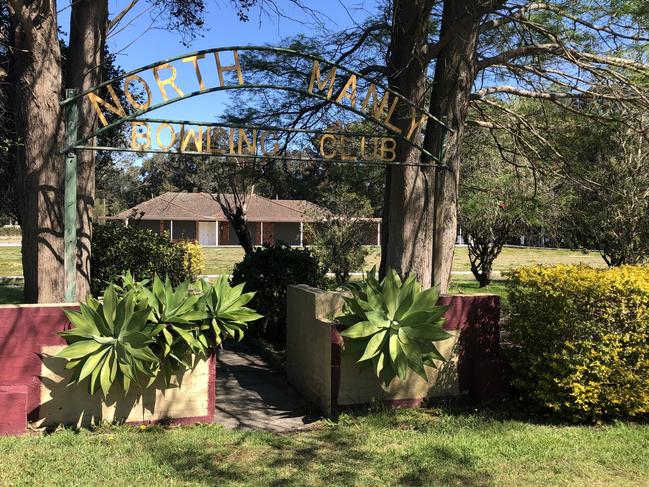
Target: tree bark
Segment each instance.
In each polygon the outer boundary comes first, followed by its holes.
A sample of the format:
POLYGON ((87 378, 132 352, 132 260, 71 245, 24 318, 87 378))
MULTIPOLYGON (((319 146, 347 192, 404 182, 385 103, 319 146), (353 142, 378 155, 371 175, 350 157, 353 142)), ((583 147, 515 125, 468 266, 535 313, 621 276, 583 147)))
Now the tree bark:
MULTIPOLYGON (((457 213, 460 167, 460 152, 469 105, 471 90, 477 71, 476 49, 481 21, 485 8, 495 8, 495 6, 481 5, 491 3, 472 0, 452 0, 444 3, 440 36, 440 41, 447 35, 453 36, 453 40, 444 44, 436 58, 435 73, 429 111, 433 115, 444 121, 454 131, 447 134, 444 145, 443 168, 438 170, 434 182, 434 205, 435 209, 433 238, 432 267, 431 279, 434 285, 439 287, 441 293, 447 293, 451 273, 457 230, 457 213)), ((424 147, 433 154, 439 153, 442 146, 444 129, 437 124, 428 123, 426 129, 424 147)))
MULTIPOLYGON (((72 3, 70 26, 70 36, 69 57, 67 61, 66 88, 76 88, 80 93, 98 85, 102 80, 102 68, 106 36, 108 25, 108 7, 107 0, 78 0, 72 3)), ((90 263, 95 191, 95 151, 79 151, 77 159, 78 163, 77 170, 77 268, 76 290, 78 299, 84 299, 90 292, 90 263)), ((78 137, 86 136, 96 129, 97 117, 88 100, 84 97, 79 110, 79 128, 78 137)))
POLYGON ((246 255, 252 254, 254 251, 254 243, 253 245, 251 234, 247 226, 246 216, 237 212, 224 212, 228 220, 229 220, 246 255))
POLYGON ((17 187, 22 228, 22 262, 25 281, 24 298, 26 302, 61 302, 64 298, 62 191, 64 168, 63 156, 58 153, 63 137, 63 128, 59 103, 61 96, 61 60, 58 36, 56 1, 25 3, 21 0, 9 0, 9 9, 15 37, 15 62, 13 94, 17 133, 20 144, 17 155, 17 187))
MULTIPOLYGON (((392 266, 402 277, 413 271, 423 287, 430 287, 432 271, 432 241, 430 237, 433 232, 432 190, 433 172, 430 168, 411 166, 387 166, 382 228, 382 247, 380 271, 381 276, 385 275, 387 268, 392 266)), ((416 103, 423 103, 426 92, 426 75, 427 63, 423 55, 427 43, 428 23, 432 2, 420 0, 395 0, 391 38, 387 71, 390 88, 416 103)), ((419 162, 420 152, 405 143, 398 143, 396 160, 402 162, 419 162)), ((400 104, 392 123, 408 133, 410 111, 406 104, 400 104)))

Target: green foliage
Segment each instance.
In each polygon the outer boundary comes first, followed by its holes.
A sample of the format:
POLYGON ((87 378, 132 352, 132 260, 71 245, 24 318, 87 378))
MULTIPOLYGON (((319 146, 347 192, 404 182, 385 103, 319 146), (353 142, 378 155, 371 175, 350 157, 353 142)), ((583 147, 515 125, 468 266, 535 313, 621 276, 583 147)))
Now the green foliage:
POLYGON ((225 278, 218 279, 214 285, 203 281, 194 289, 190 289, 191 283, 187 280, 174 289, 168 277, 164 282, 155 274, 151 286, 147 280, 137 282, 129 271, 121 277, 121 285, 110 284, 104 293, 103 303, 91 297, 80 305, 80 311, 65 311, 73 327, 61 333, 69 345, 57 355, 69 360, 66 368, 74 370, 69 383, 80 383, 88 377, 90 392, 94 393, 99 385, 105 397, 114 384, 119 384, 126 393, 132 382, 142 383, 144 377, 149 385, 160 375, 168 386, 172 375, 183 368, 192 369, 192 357, 206 356, 227 337, 242 339, 248 323, 262 317, 246 306, 255 293, 242 294, 243 286, 230 287, 225 278))
POLYGON ((463 148, 463 159, 460 189, 460 199, 458 216, 460 229, 467 244, 471 271, 482 288, 490 283, 493 264, 505 245, 513 237, 537 231, 542 228, 546 235, 555 225, 553 208, 557 206, 556 198, 546 180, 534 175, 531 167, 524 167, 522 162, 515 166, 502 159, 489 133, 476 130, 468 130, 463 148))
POLYGON ((433 342, 449 339, 450 334, 442 329, 446 307, 436 306, 439 296, 435 288, 422 290, 413 273, 403 282, 393 269, 389 269, 385 278, 380 283, 375 277, 374 268, 368 275, 364 282, 347 285, 353 296, 345 298, 345 307, 342 315, 337 318, 340 323, 348 327, 340 333, 346 340, 345 351, 360 354, 359 362, 370 361, 377 377, 381 378, 388 385, 397 375, 401 380, 405 380, 408 368, 427 381, 425 366, 436 368, 436 360, 446 360, 439 352, 433 342))
MULTIPOLYGON (((599 250, 606 263, 611 266, 643 263, 649 256, 649 153, 648 132, 609 124, 605 126, 584 125, 574 129, 571 144, 576 148, 572 171, 576 175, 564 187, 567 205, 562 221, 562 235, 576 248, 599 250), (584 144, 575 139, 584 139, 595 143, 584 144)), ((646 114, 623 113, 629 123, 644 127, 649 119, 646 114)), ((598 108, 597 112, 602 113, 605 109, 598 108)))
POLYGON ((0 236, 21 236, 21 228, 17 226, 13 226, 9 227, 0 227, 0 236))
POLYGON ((110 222, 93 226, 93 236, 91 262, 92 275, 91 284, 91 293, 96 296, 103 290, 107 283, 114 281, 128 269, 140 279, 152 279, 155 274, 169 277, 173 285, 177 285, 186 280, 195 280, 197 270, 194 259, 188 252, 188 248, 184 245, 170 242, 167 236, 157 234, 149 230, 143 229, 133 225, 125 226, 119 223, 110 222))
POLYGON ((68 359, 66 369, 74 369, 69 383, 79 383, 88 377, 91 395, 99 386, 106 397, 113 383, 119 382, 127 392, 132 381, 137 381, 139 373, 153 378, 157 357, 148 346, 154 342, 152 330, 146 325, 150 310, 145 303, 138 302, 135 292, 131 291, 119 297, 114 286, 110 284, 104 294, 102 303, 91 297, 84 303, 80 303, 80 311, 65 310, 66 315, 74 328, 60 333, 69 344, 56 356, 68 359))
POLYGON ((294 284, 304 284, 317 287, 323 285, 325 274, 316 257, 308 249, 294 249, 282 242, 257 248, 252 254, 247 254, 241 262, 234 266, 232 278, 232 284, 239 284, 246 283, 246 289, 255 292, 255 298, 251 301, 252 307, 264 315, 265 319, 255 331, 257 335, 265 338, 274 344, 284 347, 286 338, 286 310, 287 286, 294 284))
POLYGON ((207 317, 207 324, 211 329, 212 335, 211 340, 214 345, 220 345, 225 336, 242 340, 244 333, 243 328, 247 327, 247 323, 259 320, 263 316, 244 306, 255 297, 255 292, 243 293, 244 283, 231 287, 225 277, 221 276, 212 285, 202 280, 203 295, 205 300, 207 317))
POLYGON ((312 215, 315 222, 308 225, 308 229, 314 238, 309 242, 313 247, 314 252, 326 270, 334 273, 337 285, 339 286, 349 281, 349 277, 351 272, 362 268, 368 253, 364 245, 366 238, 366 232, 370 230, 365 222, 358 219, 371 216, 371 207, 367 198, 345 190, 340 187, 335 187, 324 199, 324 206, 328 211, 327 215, 312 215))
POLYGON ((592 421, 640 417, 649 413, 649 268, 642 266, 625 266, 603 270, 580 266, 557 265, 550 267, 537 266, 517 269, 509 274, 509 297, 511 313, 505 328, 511 347, 509 352, 513 371, 513 384, 540 405, 567 419, 578 421, 592 421))

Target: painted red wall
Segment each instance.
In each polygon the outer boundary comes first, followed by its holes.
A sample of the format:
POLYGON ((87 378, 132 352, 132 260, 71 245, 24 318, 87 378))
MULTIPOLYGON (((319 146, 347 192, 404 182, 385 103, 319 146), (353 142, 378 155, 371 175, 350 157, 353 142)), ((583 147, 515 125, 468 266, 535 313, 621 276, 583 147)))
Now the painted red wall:
MULTIPOLYGON (((70 326, 60 305, 10 305, 0 307, 0 434, 11 434, 24 432, 27 418, 37 413, 40 402, 40 384, 41 363, 40 352, 43 346, 54 345, 64 345, 65 341, 56 334, 70 326)), ((214 418, 215 384, 216 374, 214 356, 210 360, 209 409, 210 415, 203 417, 174 419, 175 423, 212 422, 214 418)), ((67 304, 68 309, 74 307, 67 304)))

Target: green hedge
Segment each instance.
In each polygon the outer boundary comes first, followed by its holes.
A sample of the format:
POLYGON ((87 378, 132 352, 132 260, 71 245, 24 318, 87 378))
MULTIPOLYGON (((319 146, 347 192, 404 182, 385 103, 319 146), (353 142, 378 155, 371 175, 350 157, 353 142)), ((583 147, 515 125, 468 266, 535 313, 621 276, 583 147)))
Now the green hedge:
POLYGON ((577 421, 593 421, 640 417, 649 413, 649 266, 629 266, 607 269, 560 265, 550 267, 538 266, 522 268, 508 273, 511 314, 505 328, 512 346, 509 352, 513 373, 513 384, 530 398, 566 419, 577 421))
POLYGON ((186 279, 195 280, 201 271, 195 255, 195 250, 191 245, 172 243, 167 234, 159 235, 150 230, 139 228, 133 225, 127 226, 114 222, 93 226, 91 265, 91 294, 99 297, 109 282, 113 282, 128 269, 137 280, 152 279, 155 273, 163 277, 169 276, 173 285, 177 286, 186 279))
POLYGON ((253 253, 245 256, 242 262, 236 264, 233 270, 232 283, 237 284, 246 283, 246 291, 253 291, 257 293, 251 302, 251 307, 264 315, 264 319, 256 326, 251 327, 251 333, 266 339, 281 348, 285 348, 286 340, 286 323, 287 289, 290 284, 305 284, 316 287, 323 286, 325 282, 325 270, 321 267, 317 258, 312 254, 310 250, 293 248, 281 242, 271 246, 267 245, 255 249, 253 253))

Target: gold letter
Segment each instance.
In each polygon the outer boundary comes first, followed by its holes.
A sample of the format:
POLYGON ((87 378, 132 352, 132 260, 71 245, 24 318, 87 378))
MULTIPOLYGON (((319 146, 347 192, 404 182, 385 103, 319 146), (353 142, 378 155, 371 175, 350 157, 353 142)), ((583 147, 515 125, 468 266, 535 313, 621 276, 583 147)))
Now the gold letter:
POLYGON ((168 85, 181 97, 184 96, 183 91, 175 84, 175 80, 177 75, 176 68, 168 63, 165 63, 160 65, 153 68, 154 77, 157 83, 163 98, 166 102, 169 99, 166 93, 165 86, 168 85), (165 80, 161 80, 159 74, 159 70, 168 68, 171 72, 171 76, 165 80))
POLYGON ((351 100, 351 107, 355 109, 356 97, 356 82, 357 80, 356 75, 352 74, 347 81, 343 89, 339 95, 336 100, 337 103, 341 103, 342 98, 347 98, 351 100), (351 93, 347 92, 351 86, 351 93))
POLYGON ((205 88, 203 80, 198 63, 198 59, 202 59, 206 56, 203 54, 198 54, 200 55, 195 55, 183 58, 181 62, 192 62, 194 67, 200 90, 204 90, 205 88))
POLYGON ((345 149, 345 145, 349 145, 347 143, 349 139, 345 136, 341 136, 340 138, 339 145, 340 159, 344 161, 353 161, 357 160, 356 156, 352 154, 347 154, 345 149))
POLYGON ((225 139, 225 130, 221 128, 216 128, 215 132, 213 129, 215 127, 209 127, 207 133, 207 145, 206 150, 208 153, 223 154, 226 152, 218 147, 219 142, 225 139), (212 149, 212 133, 216 133, 217 137, 218 138, 214 141, 218 144, 212 149))
POLYGON ((126 78, 124 86, 124 90, 126 98, 133 107, 138 110, 146 110, 150 106, 152 98, 151 92, 145 80, 140 77, 136 75, 131 75, 126 78), (132 81, 137 81, 143 86, 145 91, 147 95, 147 99, 146 103, 140 104, 133 96, 130 90, 130 86, 132 81))
POLYGON ((411 114, 410 125, 406 137, 407 139, 411 140, 416 131, 418 131, 418 128, 425 124, 427 120, 427 116, 423 113, 418 121, 416 118, 417 110, 413 107, 411 111, 412 115, 411 114))
POLYGON ((396 160, 396 139, 389 137, 382 137, 381 140, 381 148, 380 152, 382 161, 390 162, 396 160), (388 158, 387 154, 391 154, 388 158), (387 144, 391 144, 388 146, 387 144))
POLYGON ((193 139, 196 150, 196 152, 202 152, 202 145, 203 127, 198 125, 198 133, 197 135, 193 128, 186 132, 185 131, 185 126, 183 123, 181 126, 181 143, 180 152, 185 152, 186 149, 191 139, 193 139))
POLYGON ((273 145, 272 151, 267 151, 266 148, 266 138, 267 134, 266 130, 261 132, 260 141, 260 145, 262 150, 262 154, 265 156, 270 155, 274 155, 278 153, 279 151, 279 146, 277 142, 276 141, 273 145))
POLYGON ((227 71, 236 71, 238 79, 238 85, 243 85, 244 84, 242 72, 239 60, 238 51, 233 49, 234 62, 236 63, 234 65, 224 66, 221 65, 219 56, 219 52, 214 52, 214 56, 217 67, 218 74, 220 85, 221 87, 225 86, 224 80, 223 73, 227 71))
POLYGON ((131 148, 137 150, 148 150, 151 144, 150 133, 150 128, 148 123, 137 121, 131 121, 131 148), (136 129, 139 127, 145 127, 145 132, 140 132, 136 129), (138 143, 138 139, 144 138, 146 142, 138 143))
POLYGON ((373 138, 374 146, 373 154, 368 158, 366 154, 366 149, 365 147, 366 143, 365 136, 361 136, 360 141, 360 158, 363 160, 372 160, 377 157, 376 156, 377 147, 376 138, 373 138))
POLYGON ((388 92, 384 93, 383 97, 378 106, 377 107, 378 95, 374 84, 370 84, 365 98, 362 103, 361 108, 362 111, 366 112, 370 100, 372 97, 371 117, 380 122, 388 102, 388 92))
POLYGON ((399 100, 399 98, 395 96, 393 100, 390 108, 385 120, 385 126, 389 128, 395 132, 400 134, 402 132, 400 128, 390 123, 391 118, 395 110, 397 104, 399 100))
POLYGON ((101 98, 94 93, 89 93, 86 95, 98 115, 100 120, 104 126, 108 125, 108 121, 102 112, 99 106, 100 104, 105 106, 109 111, 122 117, 126 116, 124 109, 111 84, 106 85, 114 105, 112 105, 101 98))
POLYGON ((239 128, 238 133, 239 133, 238 144, 238 153, 240 156, 243 152, 242 149, 243 141, 245 141, 247 148, 247 152, 252 155, 256 154, 257 150, 256 143, 257 145, 257 129, 253 129, 252 142, 248 138, 243 128, 239 128))
POLYGON ((174 144, 176 139, 176 135, 174 129, 169 123, 164 123, 160 125, 156 131, 156 139, 158 147, 164 151, 168 151, 174 144), (162 143, 160 135, 163 128, 169 129, 170 135, 170 141, 168 145, 165 145, 162 143))
POLYGON ((334 158, 336 154, 335 149, 336 140, 334 134, 324 134, 320 140, 320 152, 321 156, 325 159, 330 159, 334 158), (334 149, 330 154, 325 153, 325 148, 324 144, 326 139, 331 140, 334 149))
POLYGON ((328 83, 329 87, 327 94, 327 99, 331 98, 333 92, 334 84, 336 73, 336 68, 337 67, 333 66, 324 81, 321 80, 320 67, 320 62, 316 60, 313 62, 313 66, 308 89, 308 92, 312 94, 313 92, 314 85, 317 81, 317 86, 319 90, 324 90, 328 83))

